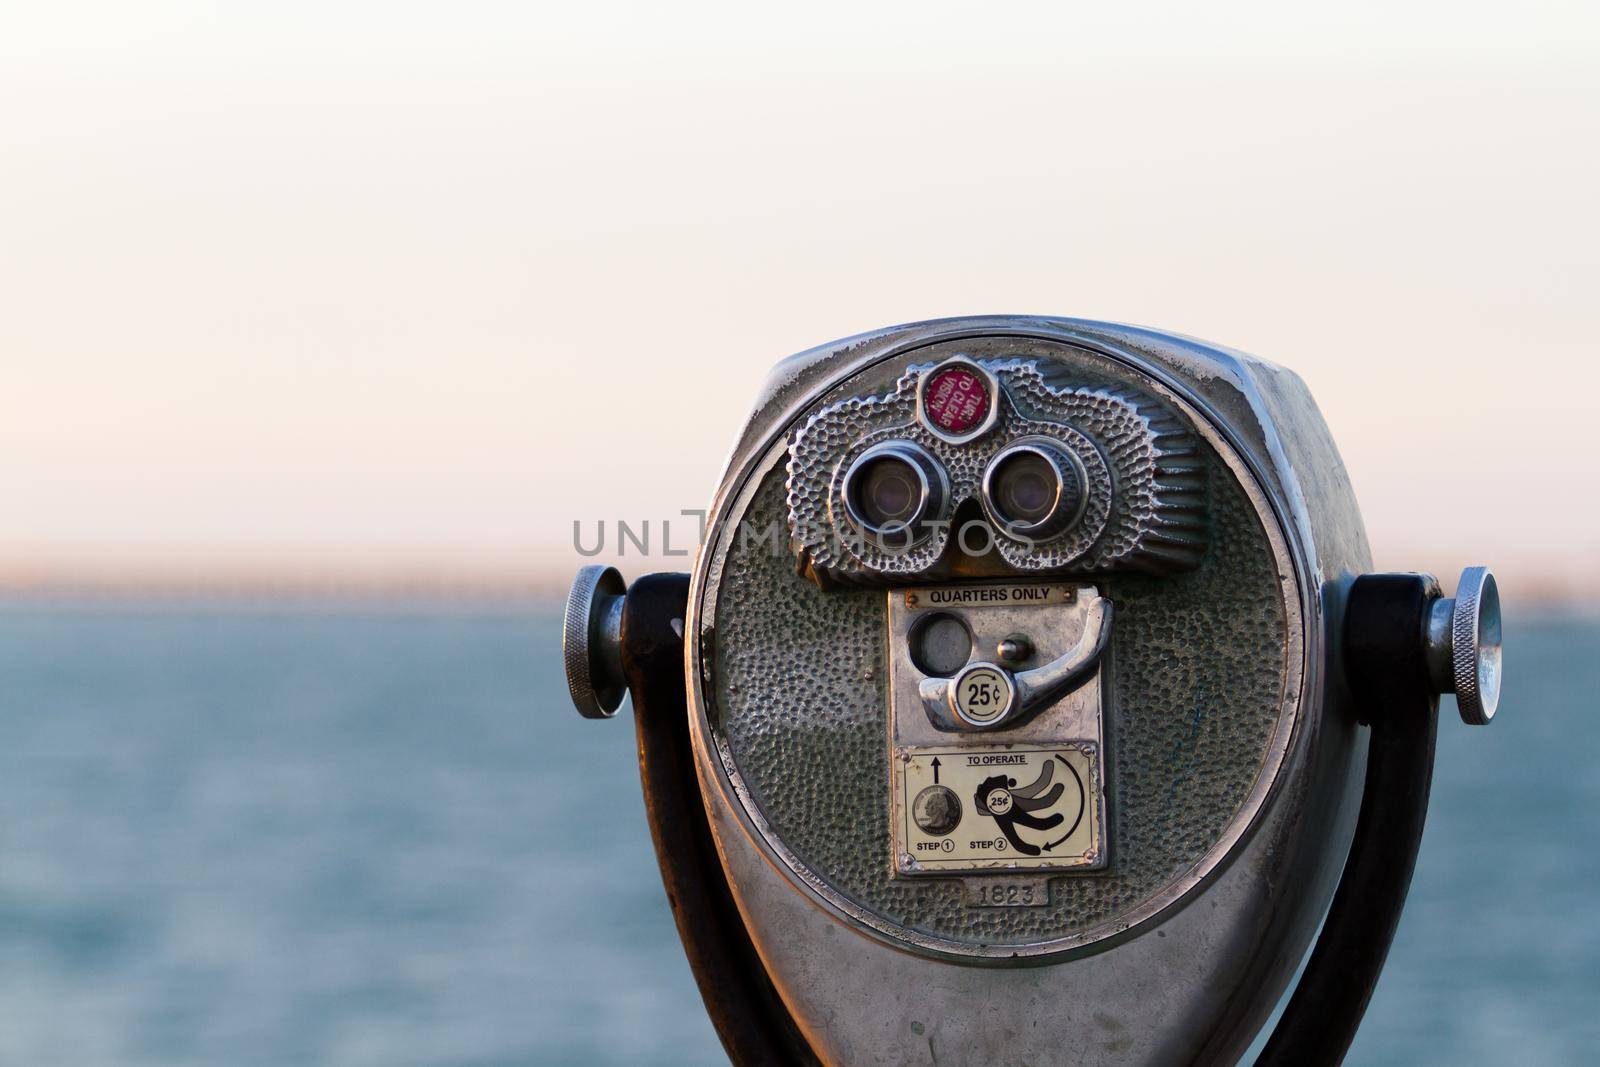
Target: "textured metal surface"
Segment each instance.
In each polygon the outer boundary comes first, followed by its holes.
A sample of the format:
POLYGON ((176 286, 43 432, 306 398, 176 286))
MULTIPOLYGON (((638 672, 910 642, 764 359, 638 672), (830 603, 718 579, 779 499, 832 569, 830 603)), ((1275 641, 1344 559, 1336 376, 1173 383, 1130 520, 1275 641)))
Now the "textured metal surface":
POLYGON ((1437 592, 1425 615, 1422 638, 1422 654, 1434 692, 1455 694, 1459 715, 1467 725, 1487 725, 1496 714, 1501 688, 1502 656, 1501 610, 1496 580, 1487 567, 1467 567, 1460 577, 1455 598, 1440 597, 1437 592))
MULTIPOLYGON (((1261 769, 1284 702, 1285 617, 1274 560, 1251 507, 1238 487, 1213 479, 1214 548, 1203 568, 1172 578, 1107 578, 1102 584, 1120 611, 1112 647, 1113 830, 1119 861, 1105 877, 1057 879, 1049 907, 978 912, 965 907, 959 884, 906 884, 890 875, 883 592, 823 592, 797 574, 791 560, 757 544, 736 545, 723 567, 714 683, 727 750, 770 826, 799 859, 844 895, 890 922, 972 945, 1019 944, 1059 939, 1113 921, 1195 866, 1236 815, 1261 769)), ((744 521, 760 527, 782 513, 782 482, 769 474, 744 521)))
POLYGON ((1084 470, 1086 501, 1081 519, 1056 535, 1029 544, 999 536, 995 546, 1008 564, 1030 573, 1072 566, 1084 573, 1128 568, 1156 572, 1197 565, 1205 546, 1203 465, 1197 459, 1194 439, 1166 409, 1132 385, 1081 385, 1071 388, 1052 388, 1034 362, 993 357, 979 362, 1001 382, 998 423, 984 438, 955 446, 942 439, 915 419, 917 384, 930 365, 907 366, 891 394, 849 397, 814 414, 795 434, 787 484, 791 535, 814 567, 846 577, 877 573, 915 579, 939 562, 955 532, 940 528, 911 551, 893 551, 841 534, 843 474, 861 451, 888 440, 911 440, 938 457, 949 476, 952 504, 979 497, 984 470, 999 450, 1021 438, 1041 435, 1072 453, 1084 470))
POLYGON ((1464 571, 1458 584, 1451 624, 1451 659, 1455 694, 1461 719, 1469 725, 1485 725, 1495 716, 1499 700, 1501 667, 1501 630, 1500 607, 1496 581, 1486 567, 1471 567, 1464 571))
POLYGON ((570 697, 579 714, 587 718, 610 718, 617 712, 626 691, 620 668, 620 621, 625 584, 616 568, 592 564, 580 569, 566 599, 563 629, 563 659, 570 697))
MULTIPOLYGON (((1040 968, 973 968, 890 948, 824 907, 819 888, 779 863, 749 815, 749 796, 730 777, 707 715, 716 713, 709 691, 720 627, 715 615, 727 574, 716 552, 702 553, 690 602, 689 685, 699 771, 719 849, 764 961, 811 1044, 826 1063, 1045 1062, 1118 1063, 1231 1062, 1240 1055, 1292 974, 1332 892, 1351 832, 1362 764, 1360 741, 1339 672, 1342 599, 1352 576, 1371 568, 1370 554, 1342 464, 1313 401, 1293 373, 1245 355, 1170 334, 1114 324, 1030 317, 991 317, 909 324, 836 342, 785 360, 772 371, 730 460, 712 510, 712 530, 747 504, 781 436, 823 404, 845 397, 845 382, 878 376, 877 390, 892 391, 896 356, 992 342, 1015 351, 1051 344, 1084 352, 1062 360, 1064 375, 1113 363, 1159 380, 1158 396, 1176 410, 1199 413, 1209 441, 1227 441, 1231 476, 1259 486, 1258 513, 1275 515, 1289 546, 1276 549, 1286 603, 1296 604, 1287 658, 1305 672, 1291 684, 1298 723, 1258 823, 1242 837, 1230 826, 1220 843, 1229 859, 1204 878, 1191 871, 1178 880, 1194 903, 1147 915, 1093 952, 1040 968)), ((868 666, 841 640, 840 674, 868 666)))
MULTIPOLYGON (((719 577, 713 664, 708 690, 722 749, 759 815, 807 874, 887 927, 904 927, 957 946, 1039 945, 1114 928, 1119 918, 1147 905, 1187 877, 1245 811, 1295 693, 1289 690, 1285 648, 1290 645, 1282 572, 1255 506, 1209 447, 1198 445, 1169 413, 1166 436, 1187 441, 1188 485, 1209 485, 1210 549, 1199 569, 1168 576, 1117 575, 1102 584, 1121 612, 1111 656, 1113 841, 1120 858, 1112 871, 1101 877, 1059 879, 1050 907, 978 914, 963 908, 958 884, 909 886, 892 877, 887 861, 882 593, 818 590, 795 572, 792 561, 757 539, 731 539, 710 563, 719 577)), ((1028 361, 985 361, 1028 371, 1022 378, 1050 396, 1141 395, 1139 377, 1083 359, 1060 368, 1053 388, 1034 365, 1048 348, 1035 346, 1028 361)), ((780 519, 787 502, 775 468, 754 488, 740 520, 757 531, 780 519)), ((1006 350, 996 341, 984 354, 1006 350)))

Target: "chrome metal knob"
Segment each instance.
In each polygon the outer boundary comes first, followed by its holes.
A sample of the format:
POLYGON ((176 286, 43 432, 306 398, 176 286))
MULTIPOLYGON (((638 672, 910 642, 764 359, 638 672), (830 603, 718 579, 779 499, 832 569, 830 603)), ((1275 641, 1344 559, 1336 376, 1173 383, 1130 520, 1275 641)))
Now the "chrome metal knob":
POLYGON ((619 572, 613 567, 593 565, 584 567, 579 571, 566 601, 563 635, 564 665, 571 698, 580 715, 594 719, 610 718, 615 715, 627 690, 621 665, 621 624, 626 585, 619 572))
POLYGON ((1431 681, 1440 693, 1454 693, 1461 720, 1470 725, 1486 725, 1493 719, 1499 702, 1502 672, 1502 634, 1500 601, 1495 578, 1487 567, 1468 567, 1462 572, 1454 599, 1440 598, 1432 604, 1426 621, 1425 648, 1431 681))

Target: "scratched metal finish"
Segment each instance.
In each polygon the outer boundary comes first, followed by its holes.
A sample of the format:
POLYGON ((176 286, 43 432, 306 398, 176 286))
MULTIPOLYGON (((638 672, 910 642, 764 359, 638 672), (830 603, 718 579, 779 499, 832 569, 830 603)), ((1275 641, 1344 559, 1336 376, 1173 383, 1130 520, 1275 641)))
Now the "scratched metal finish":
MULTIPOLYGON (((1156 896, 1204 857, 1246 800, 1266 755, 1284 701, 1286 617, 1270 545, 1248 498, 1218 457, 1202 445, 1209 483, 1210 546, 1199 568, 1165 577, 1110 576, 1099 579, 1117 606, 1107 704, 1111 745, 1111 868, 1103 874, 1053 877, 1048 907, 981 909, 965 907, 960 880, 892 878, 888 820, 884 593, 880 590, 823 592, 796 574, 793 559, 762 541, 735 539, 721 572, 711 687, 714 725, 768 825, 791 851, 839 893, 896 924, 953 940, 986 945, 1024 944, 1064 937, 1107 923, 1156 896)), ((782 468, 767 474, 744 519, 759 530, 786 517, 782 468)))

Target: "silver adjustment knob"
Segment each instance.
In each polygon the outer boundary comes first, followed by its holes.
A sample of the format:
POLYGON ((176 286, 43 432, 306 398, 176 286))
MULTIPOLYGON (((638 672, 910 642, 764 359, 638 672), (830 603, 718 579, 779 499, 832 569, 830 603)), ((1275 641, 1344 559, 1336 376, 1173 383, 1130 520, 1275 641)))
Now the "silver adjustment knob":
POLYGON ((1454 599, 1440 598, 1431 605, 1426 622, 1425 645, 1430 678, 1439 693, 1454 693, 1461 720, 1470 725, 1487 725, 1495 715, 1500 697, 1502 669, 1502 635, 1500 602, 1495 578, 1487 567, 1468 567, 1462 572, 1454 599))
POLYGON ((566 601, 563 635, 565 672, 572 700, 580 715, 593 719, 609 718, 615 715, 627 690, 621 664, 621 624, 626 585, 617 569, 608 566, 592 565, 580 569, 566 601))

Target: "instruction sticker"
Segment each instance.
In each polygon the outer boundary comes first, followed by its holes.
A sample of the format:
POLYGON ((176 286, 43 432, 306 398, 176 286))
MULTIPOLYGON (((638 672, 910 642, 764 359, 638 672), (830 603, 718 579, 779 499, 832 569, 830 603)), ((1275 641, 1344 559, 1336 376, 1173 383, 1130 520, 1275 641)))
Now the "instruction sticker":
POLYGON ((931 874, 967 871, 1095 869, 1104 865, 1101 791, 1094 744, 1074 741, 1055 744, 1022 744, 982 747, 962 746, 914 747, 897 750, 893 816, 897 872, 904 874, 931 874))

